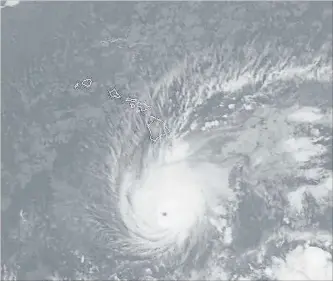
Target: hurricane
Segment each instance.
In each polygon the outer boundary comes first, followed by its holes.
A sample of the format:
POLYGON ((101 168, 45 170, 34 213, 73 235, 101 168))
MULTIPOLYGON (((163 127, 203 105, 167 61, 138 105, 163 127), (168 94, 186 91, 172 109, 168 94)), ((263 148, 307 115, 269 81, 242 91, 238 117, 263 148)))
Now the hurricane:
MULTIPOLYGON (((206 81, 202 79, 205 70, 194 73, 200 66, 195 62, 196 58, 188 57, 183 65, 172 71, 171 76, 149 92, 142 94, 141 99, 148 100, 152 107, 152 114, 160 116, 161 120, 165 120, 161 129, 161 137, 156 142, 151 141, 151 131, 147 129, 147 114, 143 115, 129 108, 124 112, 118 112, 124 115, 116 137, 107 132, 101 132, 105 138, 105 146, 108 151, 94 168, 87 171, 90 178, 104 179, 104 185, 95 191, 89 191, 89 201, 83 201, 78 207, 86 210, 80 212, 89 224, 89 229, 102 245, 117 252, 119 256, 141 260, 156 259, 157 264, 167 267, 192 266, 205 260, 205 255, 212 246, 210 240, 228 230, 220 226, 237 203, 237 190, 230 186, 230 172, 233 164, 244 161, 243 156, 215 154, 211 149, 212 142, 218 142, 228 135, 230 128, 202 131, 202 126, 192 127, 199 119, 194 116, 206 105, 203 101, 209 95, 213 96, 221 91, 209 89, 210 78, 206 81), (191 84, 208 87, 198 92, 191 84), (187 82, 183 79, 190 74, 195 79, 187 82), (175 109, 165 102, 174 99, 175 109)), ((208 71, 218 66, 213 64, 208 71)))
MULTIPOLYGON (((140 90, 140 98, 151 104, 153 116, 158 116, 163 120, 162 137, 155 142, 151 141, 151 131, 147 129, 147 116, 129 108, 119 107, 117 122, 106 119, 109 127, 119 126, 116 136, 108 130, 100 133, 107 152, 100 156, 83 178, 95 178, 97 183, 103 179, 103 184, 83 183, 84 194, 79 200, 81 204, 70 202, 71 209, 75 206, 86 224, 85 228, 103 248, 116 253, 123 262, 118 264, 119 269, 108 278, 130 278, 138 263, 150 265, 138 276, 144 280, 150 276, 157 278, 164 267, 166 278, 190 278, 194 268, 208 266, 211 256, 227 250, 232 243, 232 233, 242 201, 255 196, 267 204, 277 204, 278 200, 291 200, 293 191, 287 189, 283 183, 286 177, 304 176, 309 170, 299 168, 324 152, 324 147, 319 145, 313 150, 306 152, 308 146, 314 146, 318 137, 295 136, 303 114, 311 114, 318 124, 330 128, 332 110, 322 113, 315 109, 295 102, 302 98, 296 89, 307 83, 330 84, 332 80, 330 45, 323 45, 316 55, 305 52, 294 61, 294 50, 288 49, 277 51, 273 44, 257 47, 252 43, 236 50, 230 46, 214 48, 186 57, 182 63, 172 69, 155 85, 146 85, 147 92, 140 90), (288 89, 288 99, 283 93, 288 89)), ((332 207, 331 190, 327 185, 317 199, 324 206, 332 207)), ((268 206, 263 208, 266 216, 271 216, 277 211, 268 206)))
MULTIPOLYGON (((153 66, 138 63, 133 83, 123 83, 120 77, 102 81, 89 84, 100 108, 94 111, 92 105, 57 111, 54 126, 48 128, 53 136, 58 133, 59 143, 68 143, 71 129, 76 131, 74 160, 59 164, 48 178, 52 193, 51 212, 53 231, 60 233, 59 247, 69 255, 72 263, 59 263, 57 269, 47 276, 51 279, 74 278, 84 280, 102 279, 107 280, 251 280, 264 278, 271 280, 332 280, 332 239, 330 215, 333 207, 331 158, 332 124, 332 32, 322 33, 317 45, 315 39, 304 36, 295 36, 292 43, 258 32, 243 42, 229 35, 219 43, 207 44, 202 48, 185 52, 172 63, 159 61, 160 72, 154 73, 153 66), (138 106, 138 101, 149 106, 144 110, 138 106), (75 268, 70 275, 61 268, 75 268), (68 126, 64 133, 64 121, 68 126)), ((95 49, 103 53, 105 45, 96 45, 95 49)), ((70 149, 64 153, 72 155, 70 149)))

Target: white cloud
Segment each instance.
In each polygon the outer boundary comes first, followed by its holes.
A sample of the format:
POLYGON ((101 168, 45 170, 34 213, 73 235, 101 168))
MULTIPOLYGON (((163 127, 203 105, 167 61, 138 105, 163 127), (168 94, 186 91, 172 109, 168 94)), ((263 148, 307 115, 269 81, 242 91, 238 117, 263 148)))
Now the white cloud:
POLYGON ((286 255, 285 259, 275 258, 273 261, 273 267, 267 270, 268 275, 279 280, 332 280, 332 255, 318 247, 307 247, 299 246, 290 252, 286 255))

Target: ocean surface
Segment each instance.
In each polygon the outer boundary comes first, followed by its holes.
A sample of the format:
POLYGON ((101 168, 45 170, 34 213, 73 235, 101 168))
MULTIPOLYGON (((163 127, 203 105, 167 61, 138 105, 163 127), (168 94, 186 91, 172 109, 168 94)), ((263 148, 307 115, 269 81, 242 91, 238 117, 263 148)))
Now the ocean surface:
POLYGON ((1 20, 1 280, 332 280, 332 210, 332 3, 328 2, 88 2, 34 2, 2 1, 1 20))

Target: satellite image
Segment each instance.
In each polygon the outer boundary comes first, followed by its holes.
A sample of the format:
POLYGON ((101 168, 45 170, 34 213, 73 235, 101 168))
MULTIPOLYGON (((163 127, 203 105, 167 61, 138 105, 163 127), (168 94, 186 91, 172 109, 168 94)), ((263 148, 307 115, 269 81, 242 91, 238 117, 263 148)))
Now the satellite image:
POLYGON ((189 2, 35 1, 1 1, 1 280, 129 280, 133 281, 202 280, 332 280, 333 225, 332 152, 332 79, 332 2, 220 2, 198 1, 189 2))

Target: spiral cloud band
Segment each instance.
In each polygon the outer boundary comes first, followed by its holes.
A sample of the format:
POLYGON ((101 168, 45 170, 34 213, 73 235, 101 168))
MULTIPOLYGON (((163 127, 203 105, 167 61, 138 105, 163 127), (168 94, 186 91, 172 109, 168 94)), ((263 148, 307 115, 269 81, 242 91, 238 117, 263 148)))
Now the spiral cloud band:
POLYGON ((152 164, 144 173, 137 187, 131 194, 125 194, 130 192, 126 189, 121 191, 120 200, 120 210, 123 221, 130 231, 133 245, 139 248, 145 254, 172 252, 183 252, 185 243, 191 244, 198 243, 204 234, 209 212, 210 213, 224 200, 228 200, 228 179, 227 172, 216 166, 210 163, 193 163, 183 161, 175 163, 171 162, 159 165, 148 159, 146 160, 152 164))
POLYGON ((27 1, 1 1, 2 49, 2 100, 1 123, 2 159, 1 174, 1 280, 112 280, 116 281, 223 280, 332 280, 332 226, 333 222, 332 153, 333 104, 332 97, 332 3, 290 2, 225 2, 203 1, 185 2, 76 2, 34 3, 27 1))
MULTIPOLYGON (((332 80, 331 60, 329 45, 324 44, 315 52, 303 51, 294 59, 295 50, 288 48, 277 50, 273 43, 262 45, 254 41, 236 50, 231 47, 232 42, 222 47, 213 47, 186 57, 183 62, 173 68, 158 82, 142 88, 140 99, 151 105, 151 114, 165 121, 170 133, 153 143, 150 139, 150 132, 146 126, 148 117, 128 107, 118 105, 112 100, 108 100, 113 118, 105 114, 105 122, 87 142, 92 149, 84 155, 89 163, 82 171, 82 179, 79 195, 65 184, 55 180, 54 186, 67 186, 57 193, 57 214, 72 234, 84 233, 92 247, 87 251, 104 251, 105 255, 101 264, 105 264, 104 275, 108 278, 130 279, 135 275, 143 279, 174 278, 189 278, 196 272, 199 278, 223 279, 233 274, 216 273, 212 270, 226 266, 234 258, 234 269, 241 262, 234 257, 242 251, 234 245, 233 231, 238 229, 241 220, 248 222, 254 220, 254 216, 248 216, 241 211, 245 204, 251 204, 255 199, 262 211, 255 216, 269 220, 274 215, 299 217, 288 204, 283 211, 280 206, 292 198, 291 188, 286 188, 284 182, 289 177, 307 177, 302 166, 326 151, 305 137, 291 138, 297 135, 300 124, 297 118, 299 111, 305 112, 301 105, 294 104, 301 97, 297 89, 305 83, 329 84, 332 80), (312 145, 311 154, 300 154, 307 145, 312 145), (208 268, 209 273, 203 274, 198 268, 208 268), (70 212, 75 219, 68 217, 66 209, 70 212)), ((324 209, 331 206, 328 191, 316 197, 324 209)), ((328 111, 323 116, 311 117, 325 127, 332 126, 326 117, 332 114, 328 111)), ((247 243, 248 238, 236 243, 247 243)))

